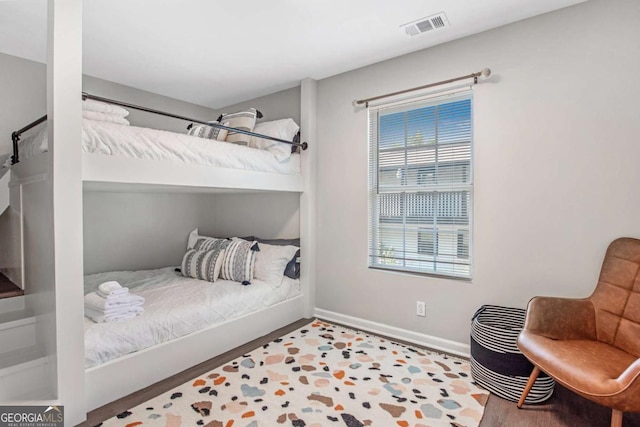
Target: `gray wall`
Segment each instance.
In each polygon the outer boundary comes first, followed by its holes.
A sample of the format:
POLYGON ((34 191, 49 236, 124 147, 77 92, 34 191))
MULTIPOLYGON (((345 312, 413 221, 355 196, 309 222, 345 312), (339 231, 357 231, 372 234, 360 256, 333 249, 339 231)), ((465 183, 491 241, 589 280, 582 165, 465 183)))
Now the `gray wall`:
POLYGON ((11 133, 40 117, 46 114, 46 70, 45 65, 0 53, 0 154, 12 152, 11 133))
POLYGON ((300 125, 300 87, 298 86, 293 88, 274 93, 269 95, 229 106, 216 111, 216 118, 222 113, 230 113, 253 107, 261 111, 264 117, 258 121, 267 121, 288 118, 293 118, 300 125))
MULTIPOLYGON (((93 95, 109 98, 184 116, 205 121, 217 119, 215 111, 209 108, 197 105, 160 95, 85 75, 83 79, 83 90, 93 95)), ((133 125, 182 133, 186 133, 187 122, 129 108, 130 114, 127 118, 133 125)))
MULTIPOLYGON (((11 151, 11 133, 38 118, 46 113, 46 68, 44 64, 0 53, 0 110, 0 155, 11 151)), ((83 79, 83 90, 92 94, 178 114, 201 120, 215 120, 218 114, 212 109, 196 105, 85 75, 83 79)), ((186 122, 130 109, 130 114, 128 118, 133 125, 186 133, 186 122)))
POLYGON ((115 270, 127 270, 148 269, 179 265, 185 252, 188 234, 195 228, 199 228, 200 234, 217 237, 227 237, 253 235, 265 238, 288 238, 299 237, 299 195, 292 193, 266 194, 208 194, 97 192, 84 192, 84 262, 85 274, 115 270))
POLYGON ((300 237, 300 217, 299 213, 300 195, 296 193, 280 193, 276 194, 224 194, 216 195, 215 206, 215 226, 214 231, 221 236, 232 236, 251 235, 263 238, 295 238, 300 237))
POLYGON ((636 83, 640 65, 640 4, 637 0, 593 1, 322 80, 318 87, 318 176, 317 307, 332 311, 464 343, 468 342, 470 317, 482 303, 522 307, 535 295, 586 296, 593 290, 607 243, 620 236, 640 237, 640 189, 638 101, 640 88, 636 83), (353 111, 352 100, 430 83, 487 68, 494 70, 492 81, 475 86, 474 111, 475 204, 474 209, 474 271, 472 283, 371 270, 367 269, 367 111, 353 111), (416 299, 426 301, 427 318, 415 316, 416 299), (584 23, 598 22, 597 29, 584 23))

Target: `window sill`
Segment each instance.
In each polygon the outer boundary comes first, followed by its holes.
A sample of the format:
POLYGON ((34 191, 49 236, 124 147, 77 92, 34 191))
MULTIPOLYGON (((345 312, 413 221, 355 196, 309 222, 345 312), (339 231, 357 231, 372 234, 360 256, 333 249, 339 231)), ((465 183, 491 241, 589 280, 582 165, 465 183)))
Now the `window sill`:
POLYGON ((465 277, 425 272, 395 268, 372 266, 368 266, 369 269, 373 270, 386 272, 405 275, 424 277, 428 277, 442 279, 452 280, 458 282, 464 282, 472 284, 472 277, 465 277))

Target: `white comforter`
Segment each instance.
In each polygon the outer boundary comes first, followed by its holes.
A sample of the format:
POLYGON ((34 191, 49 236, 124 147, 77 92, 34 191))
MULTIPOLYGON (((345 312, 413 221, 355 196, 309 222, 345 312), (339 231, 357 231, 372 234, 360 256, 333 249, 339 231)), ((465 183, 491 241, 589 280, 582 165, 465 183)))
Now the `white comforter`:
POLYGON ((96 291, 99 284, 111 280, 116 280, 132 292, 145 297, 144 312, 139 318, 115 323, 95 323, 85 317, 85 367, 92 367, 127 354, 201 330, 209 326, 259 310, 292 297, 300 293, 299 281, 291 279, 285 276, 281 285, 276 290, 265 283, 255 280, 248 287, 236 282, 221 280, 214 283, 184 277, 170 267, 156 270, 133 271, 101 273, 85 276, 85 294, 96 291))
MULTIPOLYGON (((300 154, 293 154, 287 159, 279 161, 268 151, 177 133, 153 129, 89 120, 84 119, 83 123, 82 144, 85 152, 153 160, 164 160, 228 168, 287 174, 300 174, 300 154)), ((48 140, 45 126, 40 131, 23 139, 20 143, 19 155, 21 160, 48 150, 48 140)))

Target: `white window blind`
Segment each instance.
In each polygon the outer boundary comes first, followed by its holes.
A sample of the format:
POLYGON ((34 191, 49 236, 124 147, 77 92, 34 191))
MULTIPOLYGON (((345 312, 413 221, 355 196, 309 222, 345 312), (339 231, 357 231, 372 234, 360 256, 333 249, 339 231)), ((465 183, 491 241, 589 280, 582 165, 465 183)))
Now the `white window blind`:
POLYGON ((472 95, 470 87, 429 98, 394 104, 385 104, 369 108, 370 207, 369 218, 369 267, 405 271, 471 279, 472 253, 472 223, 471 218, 473 193, 472 148, 472 95))

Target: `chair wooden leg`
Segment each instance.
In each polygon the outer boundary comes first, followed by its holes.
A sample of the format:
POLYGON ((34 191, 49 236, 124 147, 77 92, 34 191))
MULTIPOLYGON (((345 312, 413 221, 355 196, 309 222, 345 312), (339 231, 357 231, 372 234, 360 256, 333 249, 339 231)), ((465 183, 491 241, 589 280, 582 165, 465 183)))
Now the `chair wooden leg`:
POLYGON ((611 423, 611 427, 622 427, 623 413, 623 412, 619 410, 613 409, 612 412, 611 423))
POLYGON ((526 398, 534 384, 540 373, 540 371, 539 367, 535 366, 531 374, 524 390, 517 404, 517 408, 520 409, 524 403, 526 398))

